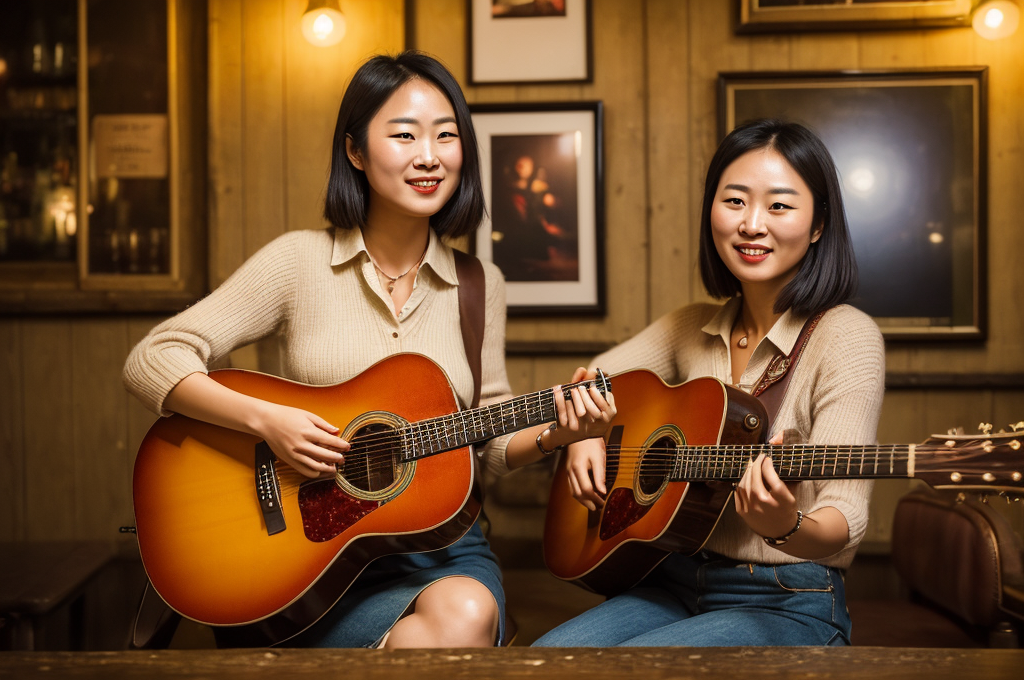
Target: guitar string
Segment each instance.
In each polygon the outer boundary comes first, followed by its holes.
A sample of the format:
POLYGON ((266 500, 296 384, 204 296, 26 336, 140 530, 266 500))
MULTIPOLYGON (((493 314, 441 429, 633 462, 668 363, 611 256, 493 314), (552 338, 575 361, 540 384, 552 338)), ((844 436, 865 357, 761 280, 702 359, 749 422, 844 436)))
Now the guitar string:
MULTIPOLYGON (((398 432, 415 427, 425 428, 433 424, 435 428, 446 423, 453 425, 456 429, 460 429, 458 421, 464 421, 467 417, 471 417, 475 414, 480 414, 480 423, 486 413, 493 424, 494 419, 489 416, 491 411, 497 410, 500 415, 508 414, 517 416, 531 409, 530 400, 535 402, 533 408, 543 409, 549 398, 553 408, 554 402, 553 387, 548 389, 514 398, 508 401, 468 410, 454 412, 412 423, 398 430, 392 429, 384 432, 366 436, 359 441, 363 443, 391 438, 398 432), (517 402, 525 402, 525 407, 517 405, 517 402)), ((591 380, 563 386, 563 391, 572 389, 578 386, 596 386, 596 382, 591 380)))
MULTIPOLYGON (((522 428, 548 421, 542 417, 554 407, 553 389, 549 389, 515 398, 512 407, 504 406, 510 402, 504 402, 466 411, 460 411, 411 424, 405 427, 353 438, 351 442, 360 445, 360 450, 345 454, 346 464, 374 456, 379 459, 375 465, 363 466, 358 472, 378 472, 394 466, 393 449, 413 439, 429 445, 436 442, 439 450, 430 453, 440 453, 446 450, 455 450, 469 445, 469 440, 457 446, 450 446, 451 439, 458 441, 459 434, 466 431, 465 423, 466 417, 474 419, 473 413, 480 414, 474 420, 482 425, 485 416, 493 427, 494 420, 489 411, 496 410, 499 415, 498 422, 507 430, 510 424, 522 420, 527 422, 522 428), (540 416, 534 423, 528 422, 532 416, 540 416), (523 405, 514 405, 518 401, 523 405)), ((577 386, 596 386, 595 380, 565 385, 563 389, 571 389, 577 386)))
MULTIPOLYGON (((864 445, 766 445, 770 450, 800 452, 801 456, 792 456, 779 460, 783 475, 792 474, 792 466, 817 459, 817 464, 809 466, 808 476, 813 476, 815 467, 820 468, 824 477, 844 477, 836 474, 828 475, 824 472, 830 466, 835 470, 842 468, 842 463, 848 463, 847 470, 851 467, 877 466, 878 462, 907 462, 910 458, 908 445, 886 445, 878 446, 864 445), (849 461, 826 461, 823 467, 822 459, 813 454, 829 447, 839 452, 859 453, 857 458, 849 457, 849 461), (889 452, 877 450, 889 448, 893 448, 889 452), (878 454, 883 454, 884 458, 879 461, 878 454)), ((620 459, 640 458, 641 462, 650 456, 621 456, 622 452, 645 454, 656 454, 655 460, 660 465, 640 466, 643 471, 666 474, 675 470, 676 465, 662 466, 668 460, 658 460, 657 456, 669 455, 673 461, 679 456, 684 469, 689 465, 700 464, 705 470, 709 466, 722 466, 717 476, 713 474, 689 477, 692 482, 699 478, 716 479, 722 478, 727 471, 732 472, 737 464, 745 464, 750 461, 748 448, 760 448, 760 445, 710 445, 695 447, 623 447, 618 449, 620 459), (746 458, 724 455, 708 456, 702 452, 709 448, 734 453, 748 454, 746 458), (687 452, 695 455, 686 456, 687 452)), ((915 451, 926 455, 950 452, 950 448, 939 445, 917 445, 915 451)), ((309 480, 289 466, 278 473, 282 477, 296 475, 303 481, 309 480)), ((879 474, 876 469, 869 474, 884 477, 889 475, 879 474)), ((281 495, 297 494, 297 489, 281 495)), ((869 475, 862 470, 861 474, 869 475)))

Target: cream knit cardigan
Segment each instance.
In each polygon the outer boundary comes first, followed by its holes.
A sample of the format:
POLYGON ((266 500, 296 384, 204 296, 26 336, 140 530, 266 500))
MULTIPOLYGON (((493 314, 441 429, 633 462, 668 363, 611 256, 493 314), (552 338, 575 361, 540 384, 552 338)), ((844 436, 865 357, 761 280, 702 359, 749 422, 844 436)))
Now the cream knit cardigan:
MULTIPOLYGON (((461 334, 457 280, 453 254, 431 230, 427 252, 415 279, 413 293, 397 317, 370 261, 360 229, 330 229, 287 232, 260 250, 209 296, 154 328, 132 351, 123 370, 124 386, 156 414, 169 415, 163 404, 168 393, 185 377, 196 372, 206 372, 211 364, 235 349, 271 335, 280 337, 282 377, 312 385, 330 385, 348 380, 384 358, 403 351, 423 354, 443 368, 463 405, 472 400, 473 382, 461 334)), ((486 293, 482 369, 481 405, 511 397, 504 361, 505 289, 499 268, 484 261, 486 293)), ((493 440, 481 452, 489 469, 498 474, 506 473, 505 448, 510 435, 493 440)))
MULTIPOLYGON (((773 426, 773 433, 787 431, 787 443, 838 444, 862 445, 875 444, 884 388, 884 346, 878 327, 866 314, 844 304, 826 312, 805 347, 773 426)), ((736 297, 724 305, 694 304, 667 314, 629 340, 595 358, 592 364, 612 374, 636 368, 650 369, 671 385, 707 375, 732 384, 729 336, 741 302, 736 297)), ((872 481, 865 480, 833 480, 798 483, 795 493, 799 507, 805 514, 829 505, 841 511, 849 524, 849 541, 842 551, 816 562, 842 568, 848 567, 866 530, 872 481)), ((803 561, 766 545, 738 516, 731 501, 705 548, 733 559, 764 564, 793 563, 803 561)), ((750 391, 778 349, 787 354, 791 351, 805 320, 785 312, 755 349, 740 382, 740 388, 750 391)))

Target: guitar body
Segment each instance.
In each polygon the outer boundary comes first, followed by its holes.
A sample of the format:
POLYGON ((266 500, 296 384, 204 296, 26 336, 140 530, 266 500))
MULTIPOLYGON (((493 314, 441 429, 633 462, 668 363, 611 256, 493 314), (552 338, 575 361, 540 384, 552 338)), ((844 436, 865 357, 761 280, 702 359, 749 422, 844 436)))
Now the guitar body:
MULTIPOLYGON (((461 537, 477 518, 480 505, 472 449, 468 446, 412 461, 381 464, 380 459, 350 451, 338 479, 309 480, 275 458, 259 438, 177 415, 157 421, 143 441, 135 464, 133 485, 137 531, 143 564, 155 589, 174 610, 195 621, 219 627, 218 641, 241 646, 273 644, 292 637, 319 619, 343 594, 368 563, 381 555, 441 549, 461 537)), ((343 384, 316 387, 240 370, 211 371, 212 379, 241 393, 314 412, 340 428, 346 441, 360 435, 372 444, 392 427, 459 411, 455 394, 444 372, 425 356, 404 353, 388 358, 343 384)))
POLYGON ((636 584, 671 552, 696 553, 707 540, 732 494, 704 483, 668 482, 665 449, 680 445, 755 444, 765 441, 768 423, 762 405, 754 398, 713 378, 701 378, 671 387, 649 370, 636 370, 613 376, 618 413, 606 438, 606 504, 597 511, 590 511, 573 498, 566 480, 566 456, 562 457, 554 477, 547 511, 543 545, 545 561, 553 575, 610 597, 636 584))

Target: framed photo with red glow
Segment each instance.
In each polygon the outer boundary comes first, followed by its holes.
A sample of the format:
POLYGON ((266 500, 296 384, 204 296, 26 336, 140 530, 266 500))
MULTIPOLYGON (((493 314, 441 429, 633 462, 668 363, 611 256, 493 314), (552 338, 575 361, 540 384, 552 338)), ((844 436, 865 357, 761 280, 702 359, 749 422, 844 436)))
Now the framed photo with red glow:
POLYGON ((476 256, 497 264, 505 276, 508 314, 600 314, 604 313, 603 228, 602 109, 601 101, 524 104, 475 104, 470 106, 481 155, 481 167, 487 214, 472 243, 476 256))
POLYGON ((719 77, 719 132, 722 137, 743 121, 769 116, 801 123, 818 133, 834 158, 843 186, 843 198, 860 273, 859 291, 851 303, 872 316, 888 339, 919 340, 981 340, 986 332, 986 275, 985 268, 987 133, 987 67, 936 70, 778 73, 766 72, 722 73, 719 77))

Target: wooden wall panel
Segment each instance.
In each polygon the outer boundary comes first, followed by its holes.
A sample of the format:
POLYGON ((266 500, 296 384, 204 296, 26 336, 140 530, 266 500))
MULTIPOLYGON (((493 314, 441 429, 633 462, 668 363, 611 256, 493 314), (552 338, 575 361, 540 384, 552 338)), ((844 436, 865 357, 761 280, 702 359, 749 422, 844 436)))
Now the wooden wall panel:
POLYGON ((242 41, 242 0, 211 0, 209 4, 209 75, 209 199, 209 285, 214 288, 225 280, 245 259, 244 236, 245 204, 243 168, 246 162, 242 131, 244 125, 242 76, 243 66, 242 41))
MULTIPOLYGON (((704 170, 718 142, 715 82, 719 70, 778 69, 902 68, 981 64, 990 67, 988 237, 990 332, 987 343, 890 343, 887 359, 889 371, 1024 373, 1024 272, 1017 262, 1020 239, 1017 197, 1024 172, 1024 71, 1024 29, 1008 40, 988 42, 966 29, 735 36, 732 4, 714 0, 594 0, 595 79, 593 84, 466 87, 469 101, 604 100, 606 108, 606 163, 608 314, 604 319, 511 319, 508 338, 521 341, 624 340, 670 308, 704 298, 696 268, 697 223, 704 170)), ((318 225, 329 143, 342 90, 357 66, 372 52, 402 49, 402 0, 345 0, 349 37, 335 50, 315 51, 296 36, 303 0, 209 0, 209 279, 218 285, 250 254, 280 232, 318 225)), ((130 523, 130 467, 139 443, 155 417, 120 390, 120 369, 126 353, 161 317, 92 318, 69 317, 0 319, 0 538, 19 540, 106 536, 112 524, 130 523)), ((879 434, 880 441, 915 442, 955 424, 972 430, 981 419, 1000 427, 1024 419, 1024 387, 994 390, 891 390, 886 396, 879 434)), ((444 60, 465 84, 465 0, 417 0, 416 44, 444 60)), ((513 390, 520 393, 568 380, 573 368, 590 360, 586 355, 529 356, 515 353, 507 363, 513 390)), ((908 482, 877 484, 868 539, 885 544, 890 534, 891 511, 908 482)), ((239 359, 245 366, 273 369, 272 348, 262 347, 239 359)), ((1006 510, 1019 528, 1024 522, 1020 502, 1006 510)))
POLYGON ((98 489, 80 489, 76 487, 74 425, 76 418, 88 417, 88 413, 75 413, 72 388, 72 322, 63 320, 34 320, 22 322, 21 345, 24 349, 22 395, 24 411, 25 523, 24 537, 29 540, 68 539, 76 537, 77 524, 75 516, 78 495, 85 492, 100 493, 98 489))
POLYGON ((126 328, 127 321, 123 319, 101 319, 78 322, 71 326, 71 383, 74 447, 73 463, 76 493, 74 499, 75 537, 114 540, 118 538, 118 527, 132 524, 131 487, 128 482, 131 459, 127 450, 127 430, 128 396, 119 379, 128 352, 126 328))
POLYGON ((25 481, 24 434, 24 390, 22 360, 25 352, 21 342, 22 322, 12 319, 0 320, 0 541, 22 540, 25 536, 25 481))

